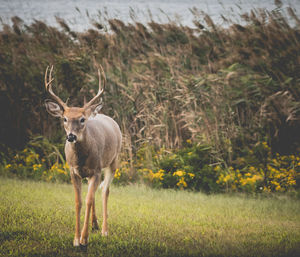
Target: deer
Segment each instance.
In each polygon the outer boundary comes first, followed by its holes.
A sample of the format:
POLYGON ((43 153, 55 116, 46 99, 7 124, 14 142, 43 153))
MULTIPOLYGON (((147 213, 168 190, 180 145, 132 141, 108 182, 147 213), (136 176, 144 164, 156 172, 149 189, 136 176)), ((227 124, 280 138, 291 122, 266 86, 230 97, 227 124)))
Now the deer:
POLYGON ((118 159, 121 149, 122 134, 118 125, 112 118, 100 113, 102 107, 102 97, 106 84, 106 78, 102 66, 98 70, 99 83, 97 94, 88 102, 84 101, 83 107, 68 107, 66 103, 53 92, 52 85, 54 78, 52 78, 53 64, 48 75, 49 65, 45 72, 45 87, 52 100, 46 99, 45 104, 47 112, 51 115, 62 119, 66 135, 65 151, 66 161, 70 168, 70 175, 75 194, 75 234, 73 244, 76 248, 78 246, 87 247, 89 235, 89 221, 91 213, 91 220, 92 230, 99 230, 98 222, 95 210, 95 193, 98 187, 102 188, 102 209, 103 213, 102 232, 102 236, 107 236, 108 232, 107 217, 108 219, 107 206, 109 192, 109 188, 114 177, 114 174, 118 166, 118 159), (80 233, 80 215, 82 206, 81 187, 83 178, 88 179, 88 191, 86 197, 86 207, 83 227, 80 233), (103 76, 103 86, 102 88, 101 75, 103 76), (103 174, 105 179, 102 180, 103 174))

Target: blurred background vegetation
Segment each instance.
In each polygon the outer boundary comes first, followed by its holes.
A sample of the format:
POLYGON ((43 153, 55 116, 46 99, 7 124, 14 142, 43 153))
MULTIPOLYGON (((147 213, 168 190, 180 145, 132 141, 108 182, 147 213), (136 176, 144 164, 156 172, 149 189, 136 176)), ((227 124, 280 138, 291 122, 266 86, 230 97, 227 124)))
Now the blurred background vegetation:
POLYGON ((59 120, 47 115, 43 102, 48 97, 44 88, 44 71, 49 64, 55 64, 55 92, 71 106, 83 105, 83 97, 91 98, 97 89, 98 81, 96 65, 101 64, 105 71, 108 83, 104 96, 104 113, 114 118, 120 126, 124 138, 120 167, 115 176, 115 183, 121 184, 142 181, 155 187, 190 189, 208 192, 242 191, 247 192, 299 192, 300 150, 300 20, 292 8, 288 8, 289 17, 284 16, 279 3, 278 8, 271 12, 264 10, 253 10, 242 15, 243 24, 236 24, 223 17, 227 27, 216 26, 208 15, 202 14, 202 21, 195 13, 194 28, 186 27, 171 21, 167 24, 159 24, 153 21, 145 25, 138 22, 125 24, 120 20, 110 18, 108 27, 94 20, 90 30, 83 32, 72 31, 64 20, 56 18, 62 28, 58 29, 37 20, 28 26, 18 17, 12 17, 13 26, 4 25, 0 33, 0 111, 1 175, 55 181, 69 182, 68 167, 64 160, 63 148, 65 136, 59 120))

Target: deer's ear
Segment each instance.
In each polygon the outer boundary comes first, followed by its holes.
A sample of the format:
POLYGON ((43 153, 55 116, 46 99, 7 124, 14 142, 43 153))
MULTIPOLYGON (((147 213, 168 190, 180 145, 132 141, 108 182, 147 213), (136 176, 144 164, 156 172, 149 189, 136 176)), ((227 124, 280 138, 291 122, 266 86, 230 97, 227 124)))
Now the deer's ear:
POLYGON ((102 101, 101 103, 92 105, 85 110, 86 115, 89 116, 94 116, 98 114, 98 112, 99 114, 103 106, 102 101))
POLYGON ((62 118, 63 116, 63 109, 56 103, 49 100, 46 100, 45 102, 45 106, 48 113, 55 117, 59 117, 62 118))
POLYGON ((93 111, 94 115, 101 113, 101 109, 103 108, 103 104, 101 102, 100 104, 96 104, 94 108, 93 107, 93 111))

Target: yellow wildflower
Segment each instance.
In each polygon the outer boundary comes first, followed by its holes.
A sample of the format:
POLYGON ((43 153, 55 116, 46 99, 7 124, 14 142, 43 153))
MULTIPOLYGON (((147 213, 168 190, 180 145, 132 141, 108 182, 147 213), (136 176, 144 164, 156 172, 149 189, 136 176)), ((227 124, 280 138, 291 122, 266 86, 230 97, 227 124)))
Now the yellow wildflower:
POLYGON ((157 173, 153 173, 153 178, 156 178, 160 180, 163 180, 164 172, 164 170, 160 169, 157 173))
POLYGON ((173 173, 173 176, 177 176, 181 177, 185 175, 187 173, 181 170, 177 170, 177 171, 173 173))
POLYGON ((70 168, 67 162, 66 162, 64 166, 65 169, 70 169, 70 168))
POLYGON ((62 168, 57 168, 57 172, 62 173, 60 174, 65 174, 66 173, 65 170, 61 169, 62 168))
POLYGON ((250 172, 254 172, 256 170, 255 167, 251 166, 250 165, 249 170, 250 172))
POLYGON ((188 173, 188 175, 192 178, 196 177, 194 176, 196 175, 192 173, 188 173))
POLYGON ((11 164, 7 164, 5 167, 5 169, 9 169, 12 165, 11 164))
POLYGON ((187 183, 185 182, 183 177, 181 177, 181 178, 177 184, 176 185, 180 187, 180 186, 187 187, 187 183))
POLYGON ((229 180, 230 180, 230 175, 226 175, 223 180, 225 183, 229 180))
POLYGON ((276 186, 280 186, 278 182, 276 181, 271 181, 272 184, 276 186))
POLYGON ((121 176, 120 170, 118 169, 116 169, 114 177, 117 179, 119 179, 121 176))
POLYGON ((296 181, 294 180, 289 180, 288 183, 290 185, 296 185, 296 181))
POLYGON ((221 169, 222 168, 218 165, 214 167, 214 171, 220 171, 221 169))

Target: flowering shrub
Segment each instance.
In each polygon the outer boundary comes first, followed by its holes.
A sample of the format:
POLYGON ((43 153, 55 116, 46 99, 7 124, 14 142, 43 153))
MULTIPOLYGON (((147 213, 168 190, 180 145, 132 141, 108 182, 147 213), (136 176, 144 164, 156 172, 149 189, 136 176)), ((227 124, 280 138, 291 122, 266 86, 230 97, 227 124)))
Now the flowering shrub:
POLYGON ((208 165, 212 159, 210 147, 205 145, 192 145, 189 141, 187 147, 180 150, 172 151, 164 149, 159 149, 156 153, 152 148, 147 152, 144 147, 138 154, 139 158, 138 168, 138 172, 148 184, 150 184, 156 187, 171 188, 203 190, 206 191, 216 191, 218 190, 216 182, 217 178, 216 174, 212 171, 212 167, 208 165), (149 163, 153 166, 145 169, 145 166, 150 166, 149 163), (151 156, 151 160, 149 160, 149 156, 151 156))
POLYGON ((13 156, 13 159, 9 163, 4 166, 4 170, 2 172, 3 175, 11 175, 23 178, 29 178, 37 180, 51 181, 56 182, 54 181, 68 182, 70 179, 69 172, 69 168, 67 163, 60 163, 56 160, 53 165, 49 166, 49 159, 47 162, 45 158, 40 158, 40 155, 34 152, 33 149, 25 148, 24 150, 19 152, 13 156))
POLYGON ((223 189, 236 191, 257 192, 263 191, 266 192, 283 192, 294 189, 298 186, 296 180, 299 179, 300 171, 300 156, 291 155, 285 156, 281 156, 277 154, 272 158, 271 150, 267 143, 268 142, 260 142, 255 145, 253 149, 248 151, 244 157, 237 158, 235 162, 235 167, 223 168, 220 166, 215 166, 214 171, 220 174, 218 178, 217 182, 223 189))
POLYGON ((48 171, 44 171, 43 174, 43 179, 47 181, 51 181, 56 182, 54 181, 69 182, 70 180, 70 176, 69 167, 67 163, 64 164, 56 162, 57 163, 54 163, 48 171))
MULTIPOLYGON (((300 156, 291 155, 289 156, 272 155, 271 150, 266 142, 259 142, 251 149, 246 150, 240 156, 235 158, 230 166, 226 166, 225 162, 219 163, 214 159, 214 155, 211 148, 205 145, 192 145, 189 141, 187 147, 180 150, 167 150, 162 148, 157 151, 153 148, 146 145, 136 154, 138 158, 134 166, 137 170, 138 175, 148 184, 155 187, 172 188, 202 190, 207 192, 228 191, 257 192, 282 192, 297 189, 297 178, 299 181, 300 163, 300 156)), ((121 173, 129 170, 127 161, 125 167, 121 168, 121 173)), ((118 172, 115 177, 119 177, 118 172)))
MULTIPOLYGON (((137 153, 135 162, 121 161, 120 168, 116 170, 115 175, 114 183, 121 185, 141 180, 151 186, 156 187, 200 190, 208 192, 227 191, 258 192, 284 192, 292 190, 299 190, 300 168, 300 156, 294 155, 282 156, 278 154, 272 155, 271 150, 266 142, 258 142, 255 146, 250 149, 246 150, 233 160, 230 166, 226 166, 225 162, 220 163, 215 160, 212 148, 206 145, 194 144, 187 142, 187 146, 179 150, 167 150, 163 148, 158 150, 146 145, 140 149, 137 153)), ((69 168, 62 155, 56 146, 49 146, 49 142, 43 140, 36 145, 32 144, 23 150, 12 154, 10 159, 5 163, 0 170, 0 175, 12 176, 55 182, 70 182, 69 168)))
POLYGON ((129 162, 125 161, 122 161, 120 164, 120 168, 118 168, 115 172, 114 178, 113 182, 116 184, 121 185, 127 184, 128 182, 133 180, 130 170, 130 166, 129 162))
POLYGON ((10 152, 9 157, 4 160, 4 166, 0 169, 0 173, 5 176, 13 176, 23 178, 28 178, 36 180, 51 181, 55 182, 58 181, 62 182, 66 182, 70 181, 69 168, 63 157, 61 153, 62 149, 59 149, 60 146, 56 146, 49 143, 49 141, 41 137, 38 137, 29 142, 26 148, 20 151, 14 152, 16 153, 10 152))

